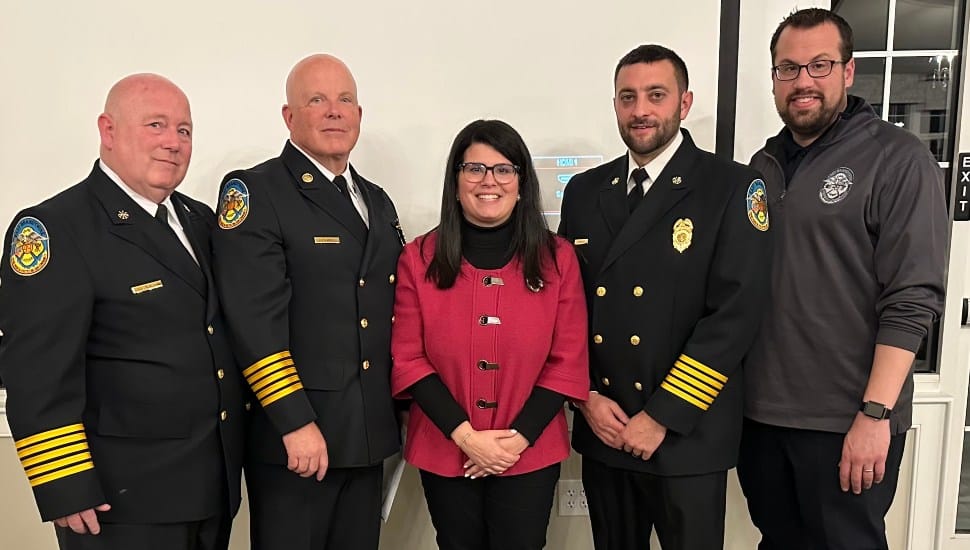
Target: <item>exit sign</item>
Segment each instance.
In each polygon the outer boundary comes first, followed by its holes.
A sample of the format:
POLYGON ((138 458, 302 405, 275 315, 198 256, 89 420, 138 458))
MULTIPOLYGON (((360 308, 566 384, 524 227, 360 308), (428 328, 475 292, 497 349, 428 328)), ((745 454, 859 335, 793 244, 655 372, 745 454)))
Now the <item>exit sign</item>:
POLYGON ((966 221, 970 220, 970 153, 960 153, 958 157, 956 194, 954 205, 954 221, 966 221))

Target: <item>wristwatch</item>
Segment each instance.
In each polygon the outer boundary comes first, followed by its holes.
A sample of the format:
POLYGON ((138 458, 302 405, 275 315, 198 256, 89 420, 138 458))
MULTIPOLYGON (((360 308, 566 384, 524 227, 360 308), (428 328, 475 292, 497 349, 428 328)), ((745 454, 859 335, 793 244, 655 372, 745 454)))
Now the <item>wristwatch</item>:
POLYGON ((864 401, 859 410, 865 415, 876 420, 881 420, 889 418, 892 410, 881 403, 874 401, 864 401))

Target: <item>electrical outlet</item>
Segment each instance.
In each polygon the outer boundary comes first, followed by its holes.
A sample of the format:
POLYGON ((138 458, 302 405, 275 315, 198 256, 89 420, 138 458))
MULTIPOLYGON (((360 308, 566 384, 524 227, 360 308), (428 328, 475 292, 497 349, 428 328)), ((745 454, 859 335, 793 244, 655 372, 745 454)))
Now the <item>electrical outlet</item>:
POLYGON ((560 480, 558 483, 558 502, 559 516, 589 516, 586 494, 581 480, 560 480))

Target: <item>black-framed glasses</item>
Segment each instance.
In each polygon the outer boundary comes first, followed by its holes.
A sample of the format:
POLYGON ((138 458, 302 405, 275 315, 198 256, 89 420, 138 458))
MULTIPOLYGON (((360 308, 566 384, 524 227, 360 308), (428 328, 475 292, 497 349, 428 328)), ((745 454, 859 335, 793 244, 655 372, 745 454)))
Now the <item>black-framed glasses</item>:
POLYGON ((516 165, 504 163, 496 164, 492 166, 488 166, 482 163, 472 162, 463 162, 458 164, 457 168, 465 177, 469 183, 479 183, 483 181, 488 171, 491 171, 497 184, 507 184, 513 181, 520 168, 516 165))
POLYGON ((813 78, 822 78, 831 74, 836 64, 845 64, 847 61, 823 60, 817 60, 806 64, 783 64, 775 66, 771 68, 773 74, 776 80, 781 81, 789 81, 797 79, 802 69, 805 69, 809 76, 813 78))

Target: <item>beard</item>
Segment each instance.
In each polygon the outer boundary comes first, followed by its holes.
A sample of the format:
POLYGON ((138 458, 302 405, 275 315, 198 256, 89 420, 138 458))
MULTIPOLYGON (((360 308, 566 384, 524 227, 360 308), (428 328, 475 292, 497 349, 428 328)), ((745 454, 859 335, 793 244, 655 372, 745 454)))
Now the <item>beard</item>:
POLYGON ((619 130, 623 142, 634 154, 645 156, 652 154, 667 145, 676 135, 679 131, 680 111, 679 107, 673 117, 666 119, 637 119, 626 125, 620 123, 619 130), (640 138, 633 135, 631 125, 645 124, 655 129, 652 135, 640 138))
POLYGON ((820 102, 819 106, 809 109, 799 109, 790 99, 799 95, 806 95, 810 92, 796 90, 789 94, 782 105, 776 104, 776 109, 781 119, 793 134, 813 138, 822 134, 832 123, 841 110, 842 106, 838 104, 833 104, 830 100, 820 93, 815 94, 820 102))

